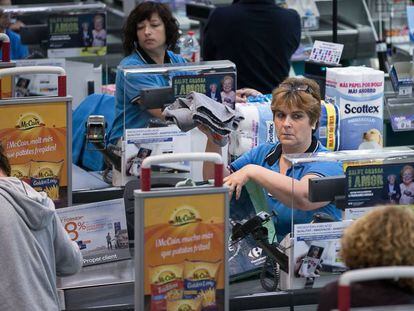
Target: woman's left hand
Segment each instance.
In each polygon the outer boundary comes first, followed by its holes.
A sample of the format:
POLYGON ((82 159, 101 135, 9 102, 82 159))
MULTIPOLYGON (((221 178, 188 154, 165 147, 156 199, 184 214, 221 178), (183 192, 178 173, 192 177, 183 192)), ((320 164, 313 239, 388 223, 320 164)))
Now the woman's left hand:
POLYGON ((252 165, 246 165, 246 166, 228 176, 223 179, 225 185, 229 187, 229 193, 231 198, 232 196, 235 191, 237 201, 240 197, 241 192, 243 185, 244 185, 249 181, 250 177, 249 178, 249 173, 251 166, 252 165))

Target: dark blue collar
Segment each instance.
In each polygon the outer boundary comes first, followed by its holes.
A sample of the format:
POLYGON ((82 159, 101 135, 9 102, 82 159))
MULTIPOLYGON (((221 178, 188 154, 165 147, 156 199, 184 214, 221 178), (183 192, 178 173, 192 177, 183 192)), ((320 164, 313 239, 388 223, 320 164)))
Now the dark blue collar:
MULTIPOLYGON (((142 48, 138 45, 135 51, 138 56, 147 64, 156 64, 156 63, 142 48)), ((168 52, 166 49, 164 59, 164 63, 171 63, 171 60, 168 54, 168 52)))
MULTIPOLYGON (((270 150, 265 159, 265 161, 269 166, 273 166, 276 162, 278 160, 279 160, 282 154, 282 144, 278 143, 275 147, 270 150)), ((312 141, 309 147, 305 152, 306 153, 312 153, 316 152, 319 146, 319 143, 317 139, 313 136, 312 137, 312 141)))

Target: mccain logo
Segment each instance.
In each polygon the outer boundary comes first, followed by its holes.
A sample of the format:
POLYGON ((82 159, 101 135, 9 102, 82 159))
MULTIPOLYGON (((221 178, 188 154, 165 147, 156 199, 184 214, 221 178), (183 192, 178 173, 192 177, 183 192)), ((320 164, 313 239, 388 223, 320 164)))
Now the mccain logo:
POLYGON ((208 279, 210 278, 210 274, 209 274, 208 270, 202 268, 193 272, 193 279, 196 280, 201 280, 208 279))
POLYGON ((23 173, 22 172, 18 170, 13 170, 12 168, 11 173, 10 175, 12 176, 20 179, 24 177, 23 173))
POLYGON ((54 175, 53 171, 49 168, 45 168, 41 169, 38 173, 38 177, 41 178, 46 178, 53 177, 54 175))
POLYGON ((160 273, 158 277, 158 282, 161 284, 167 283, 171 281, 176 279, 176 275, 171 271, 164 271, 160 273))
POLYGON ((22 130, 28 130, 33 128, 45 126, 44 122, 43 121, 40 116, 34 113, 26 113, 19 118, 16 125, 16 128, 22 130))
POLYGON ((168 223, 174 226, 179 226, 186 225, 186 224, 199 222, 202 220, 201 219, 197 211, 191 207, 185 206, 174 211, 168 223))
POLYGON ((180 305, 178 309, 178 311, 194 311, 194 310, 191 306, 187 304, 182 304, 184 305, 180 305))

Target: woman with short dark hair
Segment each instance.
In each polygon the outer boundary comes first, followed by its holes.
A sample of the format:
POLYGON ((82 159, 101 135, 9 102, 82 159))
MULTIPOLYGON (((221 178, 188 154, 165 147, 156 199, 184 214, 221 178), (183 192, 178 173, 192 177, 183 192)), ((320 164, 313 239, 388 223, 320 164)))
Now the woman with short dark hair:
MULTIPOLYGON (((124 39, 123 46, 126 57, 120 62, 120 67, 129 66, 138 66, 150 64, 185 63, 185 60, 179 55, 174 54, 171 50, 174 49, 179 36, 179 29, 177 20, 174 18, 169 8, 164 4, 151 1, 141 2, 130 14, 124 26, 124 39)), ((139 128, 146 127, 150 118, 161 118, 161 109, 155 109, 147 110, 140 103, 139 99, 142 88, 163 87, 169 85, 169 79, 160 75, 129 74, 127 78, 123 75, 122 71, 118 68, 116 80, 116 115, 110 135, 110 142, 115 143, 123 135, 124 123, 125 121, 125 128, 139 128)))

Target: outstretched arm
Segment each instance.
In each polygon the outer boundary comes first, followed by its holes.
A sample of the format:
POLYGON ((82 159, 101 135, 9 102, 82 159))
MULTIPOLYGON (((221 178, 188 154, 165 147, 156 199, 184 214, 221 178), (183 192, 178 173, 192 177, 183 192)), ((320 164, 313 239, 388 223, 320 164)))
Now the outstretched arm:
POLYGON ((247 183, 247 181, 252 180, 267 190, 272 196, 285 205, 294 207, 301 210, 313 210, 324 206, 330 202, 310 202, 308 198, 308 180, 319 176, 310 174, 304 176, 301 180, 297 180, 279 173, 270 170, 261 166, 252 164, 248 164, 239 170, 224 178, 225 185, 227 185, 230 189, 230 194, 236 191, 236 200, 240 197, 242 186, 247 183))

